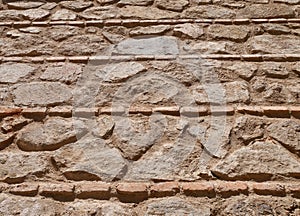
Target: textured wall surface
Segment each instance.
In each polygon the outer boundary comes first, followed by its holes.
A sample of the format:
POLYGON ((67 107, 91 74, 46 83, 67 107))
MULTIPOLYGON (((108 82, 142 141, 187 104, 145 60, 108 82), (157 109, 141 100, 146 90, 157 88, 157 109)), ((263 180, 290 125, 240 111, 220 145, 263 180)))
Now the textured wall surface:
POLYGON ((238 215, 300 215, 300 0, 119 0, 25 1, 0 0, 0 215, 109 215, 238 215))

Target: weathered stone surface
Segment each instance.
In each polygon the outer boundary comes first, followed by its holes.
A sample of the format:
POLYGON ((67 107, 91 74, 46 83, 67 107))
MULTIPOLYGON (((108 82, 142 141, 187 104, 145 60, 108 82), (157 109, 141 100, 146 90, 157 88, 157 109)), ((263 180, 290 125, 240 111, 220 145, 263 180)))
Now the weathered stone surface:
POLYGON ((209 36, 213 38, 218 40, 221 39, 232 40, 230 41, 241 42, 246 41, 250 35, 251 29, 247 26, 233 26, 235 25, 229 26, 216 24, 214 25, 209 26, 208 31, 209 36))
POLYGON ((102 5, 103 4, 111 4, 117 1, 115 0, 97 0, 98 3, 102 5))
POLYGON ((65 9, 62 9, 57 11, 52 15, 51 19, 55 21, 58 20, 75 20, 77 16, 76 14, 69 10, 65 9))
POLYGON ((77 27, 71 26, 54 26, 50 28, 48 33, 50 38, 56 41, 61 41, 66 39, 72 36, 78 35, 80 31, 81 30, 77 27))
POLYGON ((35 68, 29 65, 21 63, 5 63, 0 65, 0 83, 17 83, 20 79, 25 77, 34 72, 35 68))
POLYGON ((18 117, 12 116, 8 116, 3 119, 0 125, 1 125, 1 129, 3 132, 4 133, 8 133, 10 132, 19 130, 32 121, 31 119, 27 119, 22 116, 16 116, 18 117))
POLYGON ((175 55, 179 53, 179 51, 177 41, 175 37, 166 36, 162 36, 160 37, 155 37, 143 39, 127 39, 119 43, 114 51, 114 52, 119 54, 136 55, 175 55))
POLYGON ((237 150, 213 167, 212 170, 214 174, 223 179, 239 179, 248 180, 252 179, 259 180, 266 180, 270 179, 273 175, 292 176, 299 176, 300 170, 300 162, 288 151, 281 146, 277 144, 270 142, 256 142, 246 147, 237 150))
POLYGON ((290 28, 286 26, 278 24, 274 24, 266 23, 268 24, 263 24, 262 26, 264 30, 265 31, 271 34, 277 35, 280 34, 287 34, 291 32, 290 28))
POLYGON ((274 0, 275 3, 280 3, 295 4, 299 4, 300 2, 300 0, 274 0))
POLYGON ((16 9, 30 9, 39 7, 45 4, 44 2, 35 1, 21 2, 23 1, 18 2, 18 1, 16 2, 8 2, 7 4, 9 8, 16 9))
POLYGON ((268 62, 263 64, 262 64, 259 69, 259 70, 265 74, 266 74, 266 76, 274 78, 287 78, 289 76, 289 72, 287 68, 281 63, 268 62))
POLYGON ((69 88, 65 85, 60 83, 54 82, 31 82, 33 83, 21 84, 16 84, 16 85, 12 87, 12 92, 14 96, 14 103, 18 105, 22 105, 29 106, 38 105, 42 106, 55 105, 63 103, 70 100, 72 96, 72 95, 69 88))
POLYGON ((122 0, 118 2, 119 7, 120 6, 127 5, 144 6, 150 5, 152 4, 154 0, 122 0))
POLYGON ((68 83, 72 83, 76 82, 76 81, 81 74, 82 73, 82 69, 81 65, 77 64, 69 63, 55 63, 47 68, 43 74, 39 77, 43 80, 52 81, 58 81, 68 83))
POLYGON ((262 4, 252 4, 239 11, 237 15, 238 18, 276 18, 280 17, 283 18, 287 18, 294 17, 294 11, 292 7, 282 4, 260 5, 262 4))
POLYGON ((184 8, 186 6, 190 3, 189 2, 188 0, 156 0, 155 2, 157 7, 163 9, 175 11, 181 12, 184 8))
POLYGON ((22 12, 15 10, 0 10, 0 20, 21 20, 21 16, 20 13, 22 12))
POLYGON ((189 52, 194 53, 201 54, 232 54, 231 47, 235 45, 234 44, 230 42, 226 42, 220 41, 216 42, 212 41, 202 41, 197 43, 191 47, 189 52))
POLYGON ((34 175, 40 175, 44 173, 46 173, 49 168, 49 165, 48 160, 46 155, 37 153, 33 153, 29 154, 25 153, 1 153, 0 156, 0 181, 13 182, 19 182, 24 180, 24 178, 34 175))
POLYGON ((157 201, 153 201, 147 204, 146 209, 146 211, 144 215, 150 216, 159 215, 194 215, 209 216, 210 214, 210 209, 208 206, 202 205, 196 205, 177 197, 174 197, 170 198, 158 199, 157 201))
POLYGON ((121 18, 132 18, 149 19, 153 19, 154 16, 156 20, 157 19, 178 18, 179 16, 179 14, 175 12, 171 11, 167 11, 158 9, 153 7, 146 8, 141 6, 126 6, 122 8, 121 7, 120 12, 121 18))
POLYGON ((79 12, 80 11, 82 11, 94 5, 93 4, 93 3, 89 1, 64 1, 60 2, 60 4, 61 6, 71 10, 79 12))
POLYGON ((246 80, 250 80, 254 75, 256 72, 258 68, 255 64, 247 62, 237 62, 227 68, 233 71, 233 73, 234 73, 238 74, 240 77, 246 80))
POLYGON ((126 161, 122 157, 120 153, 117 149, 108 147, 102 139, 96 139, 87 137, 75 143, 69 144, 59 149, 56 153, 53 158, 59 168, 64 174, 68 179, 77 180, 97 180, 110 181, 114 180, 121 179, 125 173, 127 168, 126 161))
POLYGON ((92 130, 93 135, 100 137, 100 138, 105 139, 109 137, 112 134, 115 124, 111 117, 107 116, 99 116, 101 117, 97 118, 97 124, 96 128, 92 130))
POLYGON ((13 141, 14 137, 14 134, 10 133, 12 134, 4 134, 0 133, 0 150, 4 149, 5 148, 10 145, 13 141))
POLYGON ((28 19, 33 21, 37 20, 41 20, 49 16, 50 14, 50 12, 46 10, 42 9, 28 9, 30 10, 26 10, 22 12, 22 16, 23 16, 28 19))
POLYGON ((129 78, 145 70, 145 68, 142 64, 135 62, 122 62, 120 63, 107 65, 102 69, 96 73, 96 77, 97 76, 101 79, 106 82, 119 82, 129 78))
POLYGON ((95 7, 89 8, 82 12, 79 16, 84 18, 85 19, 105 19, 118 18, 118 11, 116 8, 108 6, 103 6, 99 7, 95 7))
POLYGON ((275 54, 294 53, 300 53, 300 42, 297 37, 280 35, 279 36, 269 35, 261 35, 253 37, 249 40, 249 44, 250 52, 253 53, 268 53, 275 54))
POLYGON ((24 28, 20 28, 19 31, 22 32, 26 33, 37 34, 41 32, 41 29, 38 27, 26 27, 24 28))
POLYGON ((196 39, 203 35, 204 33, 203 27, 200 26, 195 24, 185 23, 186 24, 181 24, 174 26, 174 30, 173 30, 176 36, 177 35, 182 36, 186 36, 190 38, 196 39))
POLYGON ((20 149, 28 151, 32 151, 53 150, 60 148, 60 147, 69 143, 75 142, 84 135, 87 131, 87 129, 82 122, 71 119, 66 119, 58 117, 48 119, 43 123, 36 122, 29 125, 20 131, 17 137, 17 143, 20 149))
POLYGON ((288 89, 285 85, 277 83, 278 82, 273 82, 265 87, 265 89, 262 93, 264 101, 265 100, 272 103, 294 103, 297 101, 294 95, 291 92, 289 87, 288 89))
POLYGON ((222 7, 211 5, 205 6, 207 5, 202 5, 204 6, 199 6, 191 7, 189 8, 184 11, 182 17, 189 18, 230 18, 234 18, 235 14, 236 13, 232 10, 224 7, 222 7))
POLYGON ((270 125, 267 129, 270 136, 281 143, 284 146, 291 151, 296 153, 300 156, 300 123, 296 120, 284 120, 277 122, 270 125))
POLYGON ((249 102, 250 98, 248 87, 248 83, 241 81, 233 81, 235 82, 230 82, 222 84, 206 84, 197 86, 194 92, 194 94, 196 102, 201 104, 206 103, 218 104, 226 102, 231 103, 245 103, 249 102))
POLYGON ((129 33, 131 36, 148 35, 157 35, 162 34, 171 29, 171 27, 166 25, 158 25, 156 26, 139 27, 138 27, 131 30, 129 33))

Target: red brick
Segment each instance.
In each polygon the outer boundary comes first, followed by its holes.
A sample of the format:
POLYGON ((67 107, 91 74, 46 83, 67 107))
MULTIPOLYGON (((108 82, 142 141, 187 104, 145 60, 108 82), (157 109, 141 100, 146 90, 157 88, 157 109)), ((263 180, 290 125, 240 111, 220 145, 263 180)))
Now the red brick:
POLYGON ((188 182, 190 183, 184 182, 186 183, 181 183, 181 187, 184 193, 184 194, 194 196, 214 196, 215 193, 214 190, 213 184, 212 184, 208 182, 188 182))
POLYGON ((147 189, 148 185, 145 183, 122 183, 118 184, 116 189, 117 191, 117 195, 121 202, 140 202, 148 198, 148 193, 147 189))
POLYGON ((176 182, 166 182, 162 183, 158 183, 151 186, 150 190, 151 196, 155 197, 159 197, 170 196, 174 195, 179 192, 179 184, 176 182))
POLYGON ((38 191, 39 185, 34 183, 21 183, 23 184, 13 185, 9 188, 9 192, 16 195, 29 196, 33 196, 37 195, 38 191))
POLYGON ((288 184, 286 187, 287 192, 291 194, 292 194, 293 197, 300 198, 300 186, 299 182, 298 184, 294 183, 296 184, 288 184))
POLYGON ((300 106, 292 106, 291 108, 290 106, 291 115, 296 118, 300 118, 300 106))
POLYGON ((170 115, 180 115, 180 111, 179 113, 180 108, 177 106, 172 106, 168 107, 159 107, 153 108, 153 112, 159 112, 163 114, 170 115))
POLYGON ((246 194, 248 193, 248 187, 246 183, 242 182, 218 182, 214 184, 215 189, 216 193, 221 194, 219 195, 227 197, 229 196, 241 194, 241 193, 246 194))
POLYGON ((56 116, 67 117, 71 117, 72 115, 72 107, 70 106, 62 106, 60 107, 52 107, 48 109, 47 114, 51 116, 56 116))
POLYGON ((277 183, 269 182, 265 182, 263 183, 253 183, 252 187, 254 192, 259 195, 269 195, 280 196, 284 196, 285 194, 285 189, 284 185, 277 183))
POLYGON ((263 115, 263 109, 259 106, 240 106, 236 108, 237 112, 247 114, 260 116, 263 115))
POLYGON ((14 108, 4 107, 0 107, 0 117, 4 117, 7 116, 21 113, 22 109, 23 108, 14 108))
POLYGON ((102 182, 81 182, 75 185, 75 189, 76 197, 85 199, 86 198, 105 199, 109 199, 110 195, 111 188, 110 184, 102 182))
POLYGON ((54 184, 50 183, 43 183, 45 184, 41 184, 39 189, 40 193, 40 195, 48 197, 52 197, 55 199, 62 201, 67 201, 74 200, 75 196, 74 189, 74 185, 66 183, 58 183, 54 184))
POLYGON ((286 118, 290 117, 290 112, 288 107, 284 106, 263 106, 262 108, 264 112, 265 115, 269 117, 284 117, 282 118, 288 117, 286 118))

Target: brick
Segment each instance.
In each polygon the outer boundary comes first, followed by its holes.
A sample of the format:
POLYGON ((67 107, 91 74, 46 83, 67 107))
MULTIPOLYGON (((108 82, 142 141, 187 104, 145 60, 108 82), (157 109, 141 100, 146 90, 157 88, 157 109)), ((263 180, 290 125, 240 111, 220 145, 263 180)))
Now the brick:
POLYGON ((276 117, 289 118, 290 116, 290 112, 288 107, 284 106, 263 106, 262 108, 264 112, 264 116, 265 115, 269 117, 276 117))
POLYGON ((56 107, 52 107, 47 110, 47 114, 51 116, 56 116, 67 117, 71 117, 72 115, 72 107, 70 106, 58 106, 56 107))
POLYGON ((152 108, 148 107, 130 107, 129 109, 129 113, 132 114, 136 114, 140 113, 146 115, 151 115, 152 113, 152 108))
POLYGON ((118 198, 123 202, 140 202, 148 198, 148 193, 147 189, 148 185, 145 183, 121 183, 119 184, 118 184, 116 189, 118 198))
POLYGON ((212 197, 215 195, 214 188, 213 184, 212 184, 208 182, 193 182, 187 183, 187 182, 185 183, 181 183, 181 187, 183 191, 184 194, 194 196, 207 196, 212 197))
POLYGON ((4 107, 0 107, 0 117, 3 117, 13 115, 18 114, 22 112, 22 108, 14 108, 4 107))
POLYGON ((181 115, 190 116, 199 116, 197 115, 201 116, 208 115, 208 111, 207 107, 203 107, 203 106, 201 107, 183 107, 180 109, 180 113, 181 115))
POLYGON ((229 106, 223 107, 218 107, 214 106, 213 109, 212 109, 208 112, 213 115, 233 115, 235 111, 233 107, 229 106))
POLYGON ((277 183, 269 182, 265 182, 263 183, 253 183, 252 187, 254 192, 259 195, 268 195, 281 196, 285 196, 285 189, 284 185, 279 184, 277 183))
POLYGON ((43 107, 38 107, 36 108, 24 108, 22 111, 22 115, 27 118, 35 119, 36 120, 40 120, 44 118, 46 116, 47 112, 47 108, 43 107))
POLYGON ((179 192, 179 184, 176 182, 162 182, 164 183, 159 183, 152 185, 150 189, 150 193, 152 197, 159 197, 170 196, 174 195, 179 192))
POLYGON ((219 183, 215 183, 214 185, 216 193, 219 194, 224 197, 228 197, 233 195, 237 195, 242 193, 243 194, 247 194, 248 192, 248 187, 246 183, 242 182, 217 182, 219 183))
POLYGON ((176 116, 180 114, 179 109, 180 111, 180 108, 176 106, 171 106, 173 107, 159 107, 153 108, 153 112, 159 112, 163 114, 170 115, 176 115, 176 116))
POLYGON ((102 182, 80 182, 80 183, 75 185, 75 189, 76 197, 79 198, 84 199, 88 198, 101 199, 108 199, 110 198, 110 194, 111 188, 110 184, 102 182))
POLYGON ((300 118, 300 106, 291 106, 290 109, 291 115, 296 118, 300 118))
POLYGON ((287 192, 291 194, 293 197, 300 198, 300 185, 299 183, 297 184, 288 184, 286 187, 287 192))
POLYGON ((73 110, 72 115, 78 117, 89 118, 93 116, 96 116, 98 113, 98 108, 75 108, 75 110, 73 110))
POLYGON ((13 185, 9 188, 9 192, 16 195, 29 196, 33 196, 37 195, 38 191, 39 185, 34 183, 21 183, 23 184, 13 185))
POLYGON ((236 109, 236 111, 240 113, 253 115, 262 116, 263 114, 263 109, 259 106, 238 106, 236 109))
POLYGON ((62 201, 71 201, 75 199, 74 186, 74 185, 66 183, 55 183, 57 184, 49 183, 43 183, 45 184, 41 184, 39 190, 39 194, 46 197, 51 197, 57 200, 62 201))

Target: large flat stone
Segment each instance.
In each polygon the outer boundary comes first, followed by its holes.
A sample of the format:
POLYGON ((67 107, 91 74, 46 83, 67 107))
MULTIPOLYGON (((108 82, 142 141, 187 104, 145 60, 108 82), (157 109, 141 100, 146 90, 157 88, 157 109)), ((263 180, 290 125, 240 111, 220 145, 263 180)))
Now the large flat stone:
POLYGON ((186 6, 190 3, 189 2, 188 0, 156 0, 155 2, 157 7, 163 9, 168 10, 181 12, 184 8, 186 6))
POLYGON ((58 117, 48 119, 43 123, 36 122, 29 125, 22 129, 19 133, 17 139, 17 143, 19 147, 23 150, 29 151, 33 151, 54 150, 60 148, 60 147, 69 143, 76 142, 81 136, 87 132, 87 127, 86 129, 82 122, 76 121, 73 119, 68 118, 66 119, 58 117))
POLYGON ((179 52, 177 41, 175 37, 165 36, 161 36, 159 37, 155 37, 143 39, 127 39, 119 43, 116 48, 114 52, 118 54, 137 55, 177 55, 179 52))
POLYGON ((32 73, 35 69, 35 68, 26 64, 20 63, 5 63, 0 65, 0 83, 15 83, 19 81, 22 78, 32 73))
POLYGON ((282 4, 270 4, 266 5, 258 4, 252 4, 240 10, 239 11, 237 15, 238 18, 290 18, 295 16, 295 13, 292 7, 282 4))
POLYGON ((69 144, 57 150, 53 158, 59 168, 68 179, 75 180, 95 180, 110 181, 114 180, 121 179, 125 173, 127 168, 126 161, 122 157, 120 153, 117 149, 108 147, 102 139, 86 138, 74 143, 69 144))
POLYGON ((54 64, 49 66, 45 71, 40 77, 42 80, 53 81, 58 81, 68 83, 72 83, 76 82, 79 76, 81 75, 82 71, 82 66, 78 64, 68 63, 56 63, 54 64))
POLYGON ((161 10, 157 8, 153 7, 148 7, 148 8, 140 6, 126 6, 120 9, 120 14, 121 18, 129 18, 148 19, 153 19, 154 16, 155 18, 156 19, 164 19, 177 18, 179 17, 179 13, 171 11, 161 10))
POLYGON ((216 25, 211 25, 208 29, 208 35, 214 39, 220 40, 221 39, 229 40, 237 42, 242 42, 247 40, 250 35, 251 29, 247 26, 237 26, 231 25, 233 26, 214 24, 216 25))
POLYGON ((237 150, 224 159, 219 162, 212 168, 212 172, 217 176, 222 179, 231 180, 248 180, 252 179, 257 180, 269 180, 275 176, 299 177, 300 173, 300 163, 295 156, 293 156, 290 152, 280 145, 270 142, 264 142, 258 141, 248 146, 241 148, 237 150))
POLYGON ((70 100, 72 96, 69 87, 63 84, 54 82, 31 82, 33 83, 21 84, 17 84, 12 88, 12 92, 14 96, 14 103, 17 105, 33 106, 36 105, 42 106, 55 105, 61 104, 70 100))
POLYGON ((187 9, 182 13, 181 17, 186 18, 224 18, 222 19, 230 18, 234 18, 235 16, 235 14, 234 10, 228 8, 212 5, 205 5, 201 6, 197 6, 191 7, 187 9))

